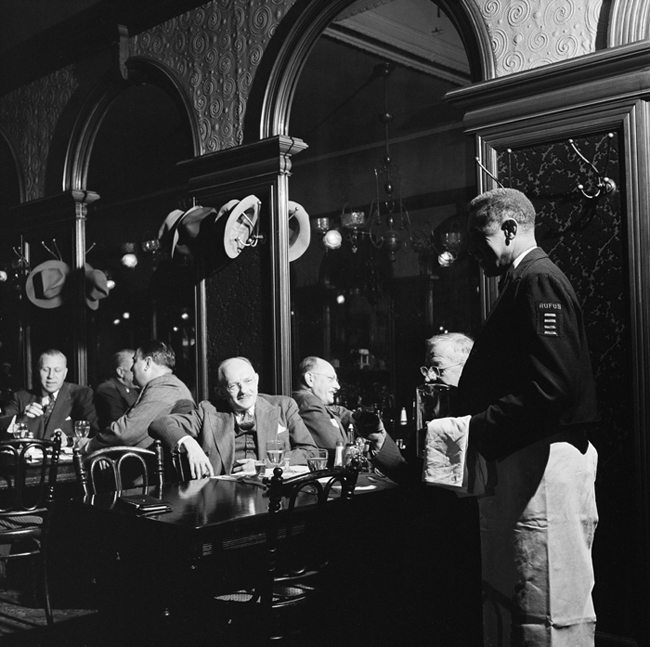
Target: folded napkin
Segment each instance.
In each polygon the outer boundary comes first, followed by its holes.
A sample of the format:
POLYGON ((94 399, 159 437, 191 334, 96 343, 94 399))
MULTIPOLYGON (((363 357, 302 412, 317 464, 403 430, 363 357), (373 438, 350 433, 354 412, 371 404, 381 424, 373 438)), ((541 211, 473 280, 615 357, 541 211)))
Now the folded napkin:
POLYGON ((479 496, 487 493, 487 464, 481 455, 468 447, 470 415, 463 417, 450 417, 433 420, 428 423, 425 441, 425 456, 423 470, 423 481, 428 484, 453 490, 460 496, 479 496))

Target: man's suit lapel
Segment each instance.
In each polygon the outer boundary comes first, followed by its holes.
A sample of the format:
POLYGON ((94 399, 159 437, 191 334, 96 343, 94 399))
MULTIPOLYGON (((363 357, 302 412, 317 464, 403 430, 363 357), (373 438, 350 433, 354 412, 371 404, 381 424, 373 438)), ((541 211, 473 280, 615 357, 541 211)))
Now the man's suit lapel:
POLYGON ((341 439, 345 442, 347 442, 347 431, 344 429, 339 411, 334 407, 327 406, 325 407, 331 418, 335 420, 338 426, 339 431, 341 436, 341 439))
POLYGON ((209 418, 208 423, 211 427, 211 431, 214 438, 216 447, 221 457, 224 474, 231 474, 234 462, 235 444, 235 418, 233 413, 216 412, 208 413, 209 418))
POLYGON ((255 426, 257 438, 258 450, 258 459, 263 460, 266 456, 266 444, 267 440, 275 440, 278 432, 280 411, 278 407, 274 407, 268 402, 258 396, 255 406, 255 426))

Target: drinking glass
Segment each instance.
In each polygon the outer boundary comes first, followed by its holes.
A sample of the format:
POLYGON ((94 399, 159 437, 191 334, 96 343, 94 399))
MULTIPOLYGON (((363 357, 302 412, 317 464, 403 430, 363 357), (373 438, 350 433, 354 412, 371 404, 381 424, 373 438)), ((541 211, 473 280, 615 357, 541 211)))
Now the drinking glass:
POLYGON ((254 464, 255 469, 256 477, 260 479, 264 477, 266 468, 266 462, 264 461, 260 461, 256 460, 254 464))
POLYGON ((307 457, 307 461, 309 469, 312 472, 323 470, 327 469, 328 453, 326 449, 319 449, 317 450, 312 450, 312 456, 307 457))
POLYGON ((85 420, 78 420, 74 422, 74 432, 76 437, 80 439, 88 437, 90 429, 90 425, 89 421, 85 420))
POLYGON ((22 438, 26 438, 28 434, 28 425, 24 422, 18 422, 14 424, 12 433, 13 433, 14 438, 18 439, 22 438))
POLYGON ((273 468, 282 466, 284 462, 285 447, 283 441, 274 440, 266 442, 266 453, 268 462, 273 468))

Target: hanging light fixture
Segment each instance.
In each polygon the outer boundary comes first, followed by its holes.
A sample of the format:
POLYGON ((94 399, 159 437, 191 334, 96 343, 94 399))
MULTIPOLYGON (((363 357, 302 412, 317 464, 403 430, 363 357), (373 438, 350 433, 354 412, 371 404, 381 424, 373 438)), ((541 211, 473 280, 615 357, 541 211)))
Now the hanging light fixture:
POLYGON ((375 66, 370 80, 383 78, 383 111, 378 115, 384 131, 383 155, 374 168, 375 194, 370 204, 367 217, 364 211, 355 209, 346 203, 341 210, 340 224, 329 217, 316 218, 312 222, 312 229, 320 235, 322 245, 328 250, 337 250, 346 242, 349 246, 354 254, 365 238, 376 248, 385 250, 390 260, 395 262, 397 253, 412 251, 420 255, 421 266, 428 265, 434 257, 441 267, 447 267, 455 261, 465 244, 465 236, 459 220, 456 216, 446 219, 434 228, 428 223, 416 230, 412 225, 408 211, 403 203, 401 191, 401 173, 398 165, 392 158, 390 148, 390 126, 395 118, 389 109, 388 94, 388 82, 396 66, 388 61, 375 66))

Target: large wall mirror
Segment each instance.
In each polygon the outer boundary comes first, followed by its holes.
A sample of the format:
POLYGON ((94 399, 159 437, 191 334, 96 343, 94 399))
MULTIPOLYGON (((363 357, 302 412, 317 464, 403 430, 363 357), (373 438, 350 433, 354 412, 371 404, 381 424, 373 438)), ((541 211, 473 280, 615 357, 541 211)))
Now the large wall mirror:
POLYGON ((463 133, 462 113, 443 99, 446 92, 470 83, 470 67, 459 34, 442 8, 430 0, 395 0, 387 2, 354 3, 332 22, 312 49, 299 80, 291 112, 290 133, 306 141, 310 148, 295 159, 290 180, 290 197, 309 213, 312 237, 307 251, 291 263, 292 335, 294 376, 300 359, 310 354, 325 357, 336 367, 342 387, 338 402, 352 408, 364 402, 381 408, 387 421, 394 420, 404 406, 410 417, 415 388, 422 380, 419 368, 423 362, 426 338, 443 331, 475 332, 480 322, 478 267, 466 252, 466 205, 476 192, 474 141, 463 133))
POLYGON ((178 208, 187 209, 193 205, 183 203, 184 190, 176 178, 176 163, 194 156, 192 133, 187 115, 172 91, 146 80, 126 86, 111 102, 97 131, 89 158, 86 187, 101 196, 89 209, 86 231, 86 262, 93 268, 103 271, 109 280, 110 292, 89 315, 88 337, 89 381, 93 386, 107 370, 112 354, 123 347, 132 348, 149 339, 157 338, 171 344, 176 354, 176 373, 190 386, 195 387, 195 285, 193 264, 178 259, 170 260, 169 249, 159 248, 159 230, 168 213, 178 208))

